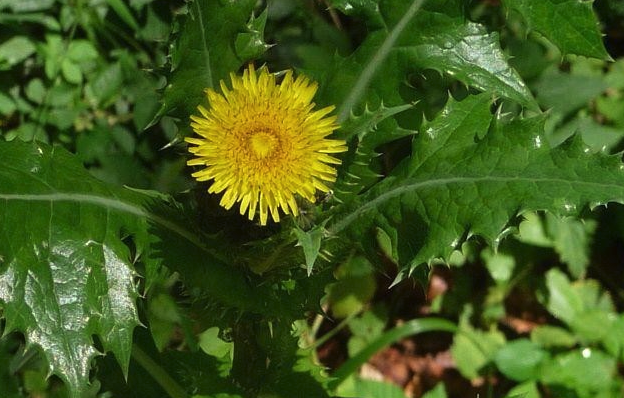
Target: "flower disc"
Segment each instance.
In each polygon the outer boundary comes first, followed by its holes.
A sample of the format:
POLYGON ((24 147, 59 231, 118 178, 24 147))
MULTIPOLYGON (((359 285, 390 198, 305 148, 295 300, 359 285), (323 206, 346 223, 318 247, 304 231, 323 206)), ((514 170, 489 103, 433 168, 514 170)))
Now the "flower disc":
POLYGON ((248 213, 248 219, 253 220, 258 209, 261 224, 266 225, 269 212, 276 223, 280 220, 279 208, 286 214, 298 215, 296 194, 314 203, 316 189, 328 193, 329 187, 325 184, 336 180, 336 170, 332 165, 340 164, 339 160, 329 154, 345 152, 345 141, 326 138, 338 127, 335 116, 327 116, 335 107, 313 110, 315 105, 312 101, 317 89, 317 85, 301 75, 294 79, 291 71, 286 72, 281 84, 276 84, 275 76, 262 67, 257 73, 251 64, 241 77, 231 74, 231 89, 221 80, 221 93, 206 88, 209 109, 199 106, 200 116, 191 116, 191 126, 199 137, 185 138, 194 157, 188 161, 189 165, 204 167, 192 175, 199 181, 213 181, 207 192, 214 193, 223 193, 220 204, 227 209, 240 202, 240 214, 248 213))

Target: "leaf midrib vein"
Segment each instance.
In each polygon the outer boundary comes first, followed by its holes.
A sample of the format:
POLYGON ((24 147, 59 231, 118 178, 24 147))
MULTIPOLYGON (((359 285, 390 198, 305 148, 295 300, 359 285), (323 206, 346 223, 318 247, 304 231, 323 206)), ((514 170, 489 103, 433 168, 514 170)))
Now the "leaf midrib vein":
POLYGON ((380 66, 388 56, 400 35, 406 27, 408 23, 420 8, 424 0, 414 0, 402 17, 389 33, 382 44, 372 56, 368 63, 361 73, 337 112, 338 116, 338 122, 342 123, 348 118, 349 114, 358 103, 380 66))
POLYGON ((594 186, 601 188, 606 188, 622 190, 622 186, 614 183, 605 183, 585 181, 571 180, 560 178, 510 177, 508 176, 486 176, 484 177, 455 177, 421 181, 402 185, 389 190, 374 198, 362 204, 348 215, 328 228, 330 233, 336 234, 349 226, 354 221, 363 214, 373 209, 379 204, 408 192, 416 191, 420 189, 438 186, 457 184, 464 184, 484 182, 499 182, 503 183, 514 182, 541 183, 555 183, 560 184, 594 186))
POLYGON ((208 84, 207 87, 213 87, 212 72, 210 62, 210 54, 206 40, 206 31, 204 26, 202 10, 200 6, 198 1, 193 2, 196 6, 198 11, 198 15, 197 17, 199 22, 199 26, 201 31, 201 40, 203 48, 205 55, 205 60, 207 75, 208 84))
POLYGON ((92 204, 130 214, 139 217, 143 217, 149 219, 155 223, 174 232, 188 241, 203 251, 214 255, 199 241, 195 235, 175 223, 153 213, 146 211, 142 207, 116 199, 90 194, 55 192, 57 193, 31 194, 20 194, 0 193, 0 200, 13 201, 65 202, 84 203, 92 204))

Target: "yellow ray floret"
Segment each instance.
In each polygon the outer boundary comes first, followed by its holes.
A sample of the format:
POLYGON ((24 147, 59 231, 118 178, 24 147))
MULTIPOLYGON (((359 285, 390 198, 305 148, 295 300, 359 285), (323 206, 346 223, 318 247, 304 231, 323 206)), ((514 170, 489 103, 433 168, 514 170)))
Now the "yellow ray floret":
POLYGON ((325 138, 338 128, 335 116, 327 116, 334 110, 333 106, 315 110, 312 100, 317 90, 317 84, 300 75, 294 80, 292 71, 286 72, 281 83, 276 85, 276 77, 263 67, 257 72, 251 64, 241 77, 231 73, 231 89, 221 80, 221 93, 206 88, 209 109, 198 106, 199 116, 191 116, 191 125, 197 136, 185 138, 194 157, 188 161, 189 165, 203 167, 192 175, 199 181, 213 181, 207 192, 214 193, 223 193, 220 205, 228 209, 240 202, 240 215, 246 214, 251 221, 259 212, 260 224, 266 225, 269 213, 275 222, 280 221, 279 208, 286 214, 298 215, 297 195, 314 203, 316 190, 329 192, 327 184, 336 181, 336 170, 332 165, 341 164, 332 154, 345 152, 345 141, 325 138))

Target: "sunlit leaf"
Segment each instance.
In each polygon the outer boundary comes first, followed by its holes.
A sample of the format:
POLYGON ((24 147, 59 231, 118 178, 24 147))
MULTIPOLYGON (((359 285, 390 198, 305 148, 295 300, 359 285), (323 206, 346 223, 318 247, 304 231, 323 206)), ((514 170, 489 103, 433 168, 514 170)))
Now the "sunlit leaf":
POLYGON ((419 265, 439 257, 448 258, 453 250, 468 236, 479 235, 495 246, 509 224, 519 213, 534 210, 546 210, 558 215, 577 215, 585 206, 594 206, 611 201, 624 202, 624 169, 618 156, 590 153, 577 138, 562 146, 552 149, 547 146, 543 137, 544 118, 540 116, 507 122, 490 113, 490 100, 487 94, 477 96, 471 96, 460 102, 451 99, 439 116, 426 124, 414 139, 412 155, 389 176, 351 203, 337 207, 327 227, 330 234, 347 232, 358 241, 366 238, 378 226, 386 231, 397 248, 401 267, 409 272, 419 265))
POLYGON ((39 145, 14 142, 0 145, 0 282, 0 298, 9 330, 17 330, 25 334, 28 344, 40 347, 48 360, 51 372, 60 376, 68 385, 72 397, 79 397, 88 389, 91 361, 98 352, 93 345, 92 335, 98 335, 106 351, 112 351, 126 373, 128 368, 133 330, 139 323, 135 305, 137 294, 130 250, 121 240, 144 227, 146 222, 133 213, 131 218, 123 217, 124 213, 136 210, 105 186, 91 178, 67 152, 39 145))
POLYGON ((0 282, 0 300, 8 331, 15 330, 24 333, 29 344, 41 348, 49 363, 51 372, 60 376, 68 385, 72 398, 76 398, 89 389, 89 374, 92 360, 98 353, 91 336, 97 335, 106 351, 113 351, 123 370, 127 373, 131 350, 133 329, 139 323, 135 303, 137 295, 133 262, 144 261, 148 269, 163 264, 178 272, 189 285, 200 287, 205 294, 231 307, 261 312, 265 308, 284 314, 280 305, 271 306, 267 301, 272 299, 267 290, 262 291, 267 300, 256 297, 242 274, 234 272, 219 259, 218 255, 202 243, 199 233, 192 230, 191 223, 178 223, 177 209, 170 207, 164 196, 110 186, 93 178, 73 156, 63 149, 40 144, 17 142, 0 142, 0 282))
MULTIPOLYGON (((405 86, 408 74, 420 70, 431 69, 450 75, 466 84, 487 92, 510 98, 526 106, 535 108, 536 104, 531 93, 515 70, 510 67, 500 47, 497 34, 489 32, 485 26, 468 21, 463 15, 460 3, 453 1, 446 2, 445 7, 418 7, 419 1, 409 2, 394 0, 380 3, 378 7, 384 22, 381 27, 375 23, 365 40, 354 53, 345 59, 337 58, 333 69, 326 72, 326 83, 321 89, 320 97, 326 102, 342 104, 338 110, 339 120, 345 120, 352 111, 360 112, 365 103, 376 108, 382 101, 389 105, 398 105, 403 103, 399 93, 405 86)), ((339 1, 340 8, 365 10, 366 15, 372 14, 373 5, 339 1)))

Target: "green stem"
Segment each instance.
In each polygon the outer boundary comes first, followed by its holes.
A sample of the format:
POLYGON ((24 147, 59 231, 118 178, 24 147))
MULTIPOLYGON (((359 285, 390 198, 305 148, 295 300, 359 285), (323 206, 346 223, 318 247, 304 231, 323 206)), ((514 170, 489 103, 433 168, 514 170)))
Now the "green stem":
POLYGON ((315 349, 319 347, 334 336, 344 328, 353 318, 359 314, 358 312, 352 313, 338 324, 337 326, 325 334, 314 341, 309 348, 315 349))
POLYGON ((133 344, 132 351, 132 358, 144 368, 152 377, 165 391, 171 398, 187 398, 187 395, 184 389, 159 365, 149 356, 135 344, 133 344))
POLYGON ((404 15, 390 32, 383 43, 372 57, 362 72, 349 94, 340 107, 338 111, 338 122, 341 123, 347 119, 353 107, 358 103, 378 69, 384 62, 398 38, 403 31, 410 20, 416 13, 421 6, 424 0, 414 0, 412 4, 404 15))

